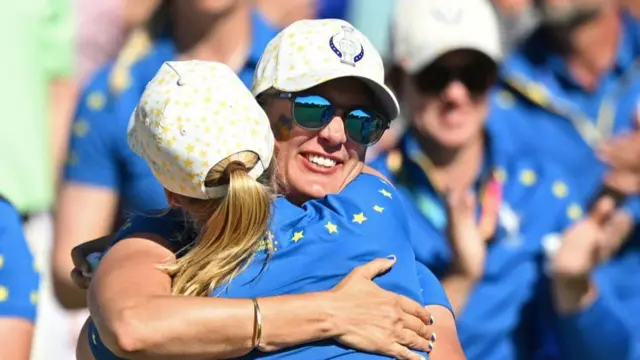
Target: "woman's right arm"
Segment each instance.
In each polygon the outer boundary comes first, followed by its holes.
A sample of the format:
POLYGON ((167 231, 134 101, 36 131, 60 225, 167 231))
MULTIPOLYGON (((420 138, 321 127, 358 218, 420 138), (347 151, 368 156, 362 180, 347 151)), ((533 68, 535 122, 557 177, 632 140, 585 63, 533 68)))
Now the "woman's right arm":
MULTIPOLYGON (((241 356, 253 350, 254 310, 251 299, 231 299, 199 297, 171 296, 171 278, 156 266, 176 258, 162 239, 150 234, 139 235, 119 242, 104 256, 92 280, 89 295, 91 315, 105 344, 118 356, 133 359, 197 359, 228 358, 241 356)), ((393 260, 379 259, 355 269, 333 290, 326 292, 259 298, 263 327, 259 350, 272 351, 329 338, 333 338, 345 345, 360 350, 384 354, 400 359, 421 359, 403 345, 412 346, 418 336, 426 337, 430 315, 419 303, 381 289, 369 279, 387 270, 393 265, 393 260)))

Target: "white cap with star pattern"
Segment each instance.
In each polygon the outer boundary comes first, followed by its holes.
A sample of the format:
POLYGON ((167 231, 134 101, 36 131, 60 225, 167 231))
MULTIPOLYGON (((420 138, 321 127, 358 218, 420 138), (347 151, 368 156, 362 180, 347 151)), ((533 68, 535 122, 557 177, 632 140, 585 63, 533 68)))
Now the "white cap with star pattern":
POLYGON ((285 92, 297 92, 306 90, 328 81, 345 77, 355 77, 361 79, 373 92, 385 115, 391 120, 395 119, 400 111, 395 94, 384 83, 384 71, 383 62, 377 50, 363 34, 346 21, 334 19, 325 19, 321 20, 300 20, 288 26, 269 42, 255 70, 252 92, 256 96, 272 88, 285 92))
POLYGON ((138 105, 131 116, 128 132, 128 141, 132 150, 146 160, 156 178, 169 191, 189 197, 201 199, 219 198, 226 194, 226 186, 206 187, 205 180, 210 169, 223 159, 240 152, 251 151, 258 155, 259 161, 248 174, 256 180, 269 166, 274 152, 274 140, 268 117, 244 84, 228 66, 220 63, 193 60, 165 62, 146 88, 138 105))

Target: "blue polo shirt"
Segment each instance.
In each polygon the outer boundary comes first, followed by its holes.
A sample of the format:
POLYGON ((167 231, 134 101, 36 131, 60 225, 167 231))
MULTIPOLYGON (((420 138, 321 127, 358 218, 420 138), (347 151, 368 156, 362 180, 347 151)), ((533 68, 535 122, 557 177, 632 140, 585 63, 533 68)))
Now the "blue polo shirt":
MULTIPOLYGON (((114 74, 114 64, 110 64, 96 73, 82 93, 73 124, 67 162, 64 172, 65 181, 112 190, 120 195, 121 207, 125 213, 133 213, 153 209, 163 208, 167 206, 163 189, 155 179, 145 161, 132 152, 127 143, 126 132, 130 116, 146 86, 164 62, 176 59, 178 54, 171 37, 161 37, 148 49, 140 48, 138 58, 130 67, 126 67, 122 73, 114 74)), ((270 27, 259 14, 253 13, 253 41, 251 51, 246 63, 238 75, 247 86, 251 86, 254 70, 267 43, 277 34, 277 30, 270 27)))
MULTIPOLYGON (((443 289, 434 275, 416 259, 409 237, 409 227, 399 195, 393 187, 376 176, 361 174, 338 195, 330 195, 320 200, 309 201, 300 208, 279 197, 274 203, 271 229, 263 239, 260 248, 247 268, 226 285, 214 290, 210 296, 230 298, 249 298, 302 293, 329 290, 339 283, 351 270, 374 259, 394 255, 399 259, 390 271, 373 280, 385 289, 408 297, 425 305, 450 306, 443 289)), ((185 231, 185 216, 177 210, 159 217, 135 216, 116 237, 116 241, 140 232, 154 232, 169 240, 177 251, 189 246, 194 241, 190 231, 185 231)), ((332 340, 328 340, 271 353, 253 352, 242 358, 249 359, 261 358, 278 359, 288 358, 301 359, 330 359, 340 357, 352 358, 381 359, 387 357, 362 353, 342 347, 332 340)), ((108 350, 99 341, 94 327, 89 338, 97 360, 110 359, 108 350)))
MULTIPOLYGON (((570 74, 563 58, 552 50, 543 32, 538 31, 507 59, 500 74, 500 84, 493 97, 493 111, 488 124, 494 131, 501 133, 524 151, 534 152, 547 161, 553 161, 563 168, 576 185, 576 192, 582 205, 587 207, 601 190, 603 177, 608 168, 596 158, 594 150, 599 141, 637 129, 640 93, 640 23, 628 16, 622 15, 624 25, 614 66, 601 79, 596 89, 591 91, 581 87, 570 74)), ((640 328, 640 318, 634 315, 640 310, 640 282, 626 274, 640 272, 640 235, 637 224, 640 219, 640 201, 637 195, 625 200, 624 206, 636 220, 635 230, 621 251, 610 261, 597 270, 596 277, 599 287, 609 286, 612 292, 620 301, 632 328, 640 328)))
POLYGON ((16 209, 5 200, 0 199, 0 318, 20 318, 35 323, 39 281, 39 275, 36 269, 34 260, 23 232, 20 216, 16 209))
MULTIPOLYGON (((488 245, 484 276, 474 287, 462 312, 457 314, 458 334, 468 359, 521 359, 531 355, 531 349, 544 345, 536 335, 533 346, 528 347, 532 337, 530 332, 521 337, 527 314, 536 302, 546 263, 547 253, 558 247, 559 234, 570 224, 582 217, 583 211, 574 194, 574 188, 559 167, 523 153, 515 153, 508 144, 489 133, 484 164, 473 187, 479 198, 489 195, 483 191, 490 181, 498 181, 501 189, 496 231, 488 245)), ((426 172, 424 156, 413 133, 409 132, 404 136, 397 149, 380 157, 372 165, 396 183, 411 222, 412 239, 417 259, 440 277, 447 274, 452 260, 452 252, 446 232, 448 220, 443 196, 435 190, 426 172)), ((581 314, 557 319, 569 328, 584 320, 581 314)), ((477 212, 479 218, 482 211, 483 201, 479 201, 477 212)), ((613 336, 619 336, 619 328, 614 326, 613 336)), ((627 340, 625 331, 623 327, 621 340, 627 340)), ((606 315, 609 304, 603 304, 606 315)))

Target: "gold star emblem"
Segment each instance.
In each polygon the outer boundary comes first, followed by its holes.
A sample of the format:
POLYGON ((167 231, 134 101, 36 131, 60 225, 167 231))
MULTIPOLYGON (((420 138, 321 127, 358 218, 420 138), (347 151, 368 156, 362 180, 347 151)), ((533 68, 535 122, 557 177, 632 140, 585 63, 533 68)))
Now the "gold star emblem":
POLYGON ((291 240, 295 243, 296 243, 304 237, 303 232, 304 231, 298 231, 300 232, 295 232, 291 240))
POLYGON ((390 198, 390 199, 392 198, 392 194, 386 190, 385 189, 381 189, 379 192, 384 196, 390 198))
POLYGON ((567 209, 567 216, 572 220, 577 220, 581 218, 583 214, 583 211, 581 207, 577 204, 571 204, 567 209))
POLYGON ((558 198, 565 198, 568 194, 568 188, 566 184, 564 182, 560 181, 556 181, 553 185, 552 190, 553 194, 558 198))
POLYGON ((324 227, 328 230, 330 234, 335 233, 339 232, 338 231, 337 225, 329 221, 324 227))
POLYGON ((186 159, 183 164, 185 168, 190 169, 193 165, 193 161, 189 159, 186 159))
POLYGON ((523 170, 520 174, 520 181, 523 185, 528 186, 532 186, 537 180, 537 176, 535 172, 533 170, 527 169, 528 170, 523 170))
POLYGON ((353 219, 352 222, 357 222, 355 223, 361 224, 368 219, 365 217, 363 212, 361 212, 361 213, 353 215, 353 219))
POLYGON ((493 171, 493 175, 497 181, 501 183, 505 183, 507 176, 506 171, 502 168, 497 168, 493 171))
POLYGON ((78 137, 85 137, 89 130, 89 126, 88 122, 83 119, 79 119, 73 124, 72 128, 73 134, 78 137))
POLYGON ((91 111, 101 111, 104 107, 106 103, 106 99, 105 95, 100 92, 96 91, 94 91, 89 94, 87 98, 87 105, 91 111))
POLYGON ((375 211, 379 213, 383 213, 384 209, 384 208, 377 205, 376 205, 373 207, 374 211, 375 211))
POLYGON ((3 255, 0 254, 0 268, 1 270, 4 264, 4 259, 3 255))
POLYGON ((32 291, 30 294, 30 301, 32 305, 36 305, 38 302, 38 293, 36 291, 32 291))
POLYGON ((3 302, 7 300, 9 295, 9 292, 7 288, 3 286, 0 286, 0 302, 3 302))

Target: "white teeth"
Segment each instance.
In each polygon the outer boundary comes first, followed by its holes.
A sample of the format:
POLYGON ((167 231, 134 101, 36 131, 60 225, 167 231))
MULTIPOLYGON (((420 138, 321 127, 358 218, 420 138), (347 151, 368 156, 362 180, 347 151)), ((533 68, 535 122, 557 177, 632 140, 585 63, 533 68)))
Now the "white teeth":
POLYGON ((330 168, 336 165, 336 161, 328 158, 316 155, 307 155, 306 157, 310 162, 319 166, 330 168))

